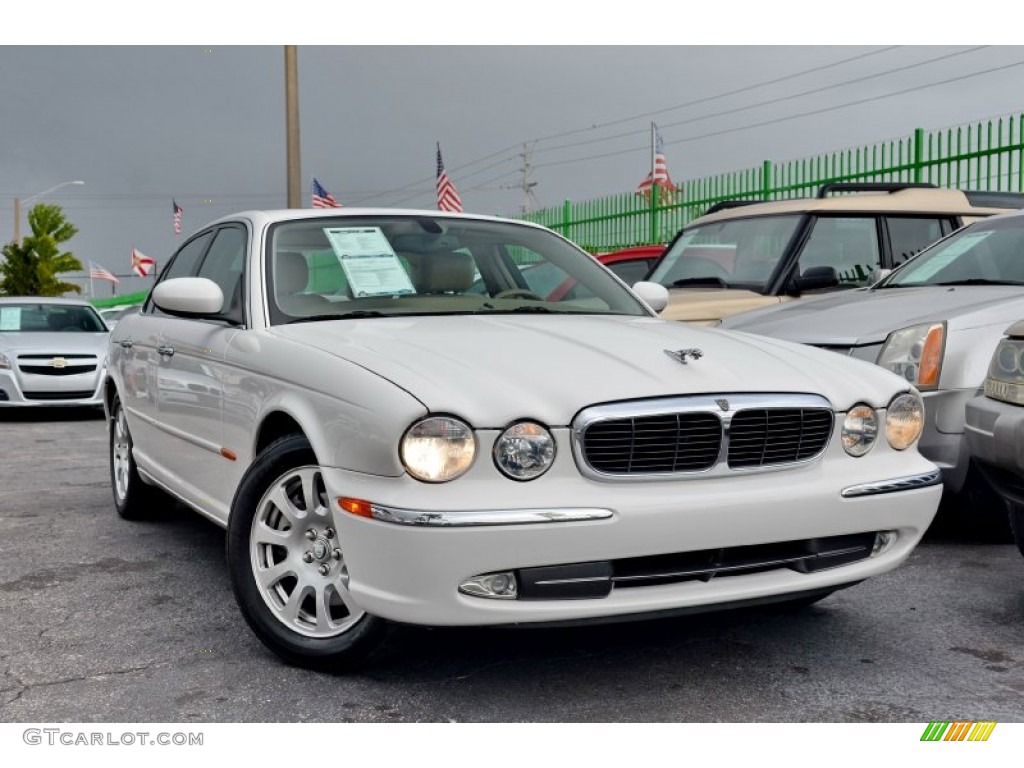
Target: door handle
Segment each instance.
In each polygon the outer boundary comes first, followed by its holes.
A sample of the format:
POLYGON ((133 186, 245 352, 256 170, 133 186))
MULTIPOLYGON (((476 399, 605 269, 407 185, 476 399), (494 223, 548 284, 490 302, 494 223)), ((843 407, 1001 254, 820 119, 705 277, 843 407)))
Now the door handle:
POLYGON ((175 351, 173 347, 168 345, 162 345, 157 348, 158 354, 162 356, 173 356, 175 351))
POLYGON ((119 342, 120 346, 125 349, 131 349, 133 346, 133 341, 130 339, 126 339, 119 342))

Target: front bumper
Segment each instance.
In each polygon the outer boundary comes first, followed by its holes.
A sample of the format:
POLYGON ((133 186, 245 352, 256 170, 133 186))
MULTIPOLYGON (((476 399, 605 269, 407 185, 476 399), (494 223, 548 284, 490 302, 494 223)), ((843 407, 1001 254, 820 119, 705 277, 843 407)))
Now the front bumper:
POLYGON ((918 446, 920 453, 941 468, 945 488, 952 493, 959 492, 964 484, 967 474, 971 452, 964 437, 964 410, 967 403, 978 394, 976 389, 964 390, 942 390, 922 392, 926 415, 926 424, 918 446))
POLYGON ((368 500, 382 509, 400 510, 403 521, 361 517, 334 509, 354 599, 369 613, 396 621, 437 625, 489 625, 603 619, 715 607, 843 586, 888 571, 907 558, 931 522, 941 495, 941 485, 924 483, 910 490, 894 491, 882 482, 916 476, 935 476, 935 466, 913 451, 899 453, 882 444, 860 460, 846 456, 835 440, 821 460, 782 471, 731 476, 631 482, 604 482, 582 478, 559 434, 559 458, 548 474, 524 484, 501 478, 490 463, 486 444, 473 468, 465 476, 445 485, 424 485, 409 477, 385 478, 326 467, 323 473, 330 497, 368 500), (700 580, 612 590, 607 596, 587 599, 497 600, 459 593, 459 585, 473 576, 501 571, 623 560, 727 548, 737 548, 880 531, 896 531, 895 542, 879 555, 809 573, 782 567, 700 580), (610 514, 587 519, 492 525, 440 525, 429 521, 484 517, 487 511, 604 510, 610 514), (844 499, 843 490, 877 484, 885 490, 844 499))
POLYGON ((0 372, 0 407, 64 407, 103 406, 102 387, 104 370, 58 377, 38 376, 23 376, 20 383, 13 370, 3 368, 0 372))
POLYGON ((1024 504, 1024 407, 980 396, 967 402, 965 433, 972 454, 982 467, 1001 495, 1018 504, 1024 504))

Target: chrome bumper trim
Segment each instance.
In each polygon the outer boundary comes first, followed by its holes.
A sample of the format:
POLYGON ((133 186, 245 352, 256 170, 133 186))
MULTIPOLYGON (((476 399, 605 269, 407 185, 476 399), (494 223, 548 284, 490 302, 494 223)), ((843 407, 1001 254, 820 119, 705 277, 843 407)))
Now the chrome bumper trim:
POLYGON ((395 524, 430 527, 467 527, 556 523, 590 521, 609 519, 615 515, 611 509, 585 508, 514 509, 446 511, 431 511, 404 509, 371 504, 371 512, 374 519, 395 524))
POLYGON ((941 470, 936 469, 929 472, 888 480, 852 486, 842 490, 841 494, 842 498, 850 498, 899 492, 942 484, 941 470))

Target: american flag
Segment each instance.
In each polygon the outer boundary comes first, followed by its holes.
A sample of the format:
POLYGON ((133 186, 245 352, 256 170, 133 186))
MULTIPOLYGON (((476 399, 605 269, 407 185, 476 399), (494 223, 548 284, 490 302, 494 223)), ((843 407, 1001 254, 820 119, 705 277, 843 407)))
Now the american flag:
POLYGON ((668 173, 662 138, 656 125, 652 122, 652 144, 653 150, 652 169, 637 187, 636 194, 646 196, 650 195, 653 187, 659 188, 662 195, 670 195, 678 190, 671 181, 668 173))
POLYGON ((109 271, 101 266, 91 261, 90 262, 90 272, 89 276, 90 280, 98 279, 99 280, 105 280, 119 285, 119 279, 109 271))
POLYGON ((314 176, 312 181, 311 202, 312 207, 317 208, 324 208, 343 207, 319 182, 314 176))
POLYGON ((152 273, 155 267, 155 260, 143 254, 133 247, 131 254, 131 266, 133 271, 141 277, 147 277, 152 273))
POLYGON ((445 171, 440 147, 438 142, 437 149, 437 174, 436 185, 438 210, 452 212, 462 212, 462 201, 454 185, 445 171))
POLYGON ((172 197, 173 213, 173 227, 175 235, 180 235, 182 230, 181 222, 183 210, 172 197))

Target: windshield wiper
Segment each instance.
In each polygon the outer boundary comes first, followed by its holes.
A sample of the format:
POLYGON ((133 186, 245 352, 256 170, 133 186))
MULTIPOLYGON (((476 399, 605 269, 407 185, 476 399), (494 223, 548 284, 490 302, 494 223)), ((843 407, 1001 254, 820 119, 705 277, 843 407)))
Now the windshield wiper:
POLYGON ((943 286, 956 286, 979 285, 1024 285, 1024 282, 1008 280, 995 280, 983 278, 969 278, 967 279, 934 283, 930 285, 943 286))
POLYGON ((301 317, 290 320, 287 324, 304 323, 310 322, 360 318, 371 317, 385 317, 390 315, 376 310, 354 310, 346 313, 326 314, 316 315, 301 317))
POLYGON ((728 283, 719 277, 710 276, 698 277, 685 278, 673 281, 672 287, 680 287, 686 285, 716 285, 723 288, 728 288, 728 283))

